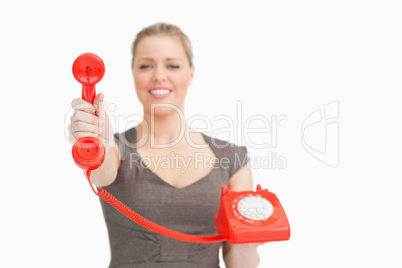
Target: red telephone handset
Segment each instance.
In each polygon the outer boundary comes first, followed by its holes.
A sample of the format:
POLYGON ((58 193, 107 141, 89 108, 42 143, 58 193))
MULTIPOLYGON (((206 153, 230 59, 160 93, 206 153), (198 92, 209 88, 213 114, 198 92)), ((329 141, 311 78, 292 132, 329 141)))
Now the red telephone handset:
MULTIPOLYGON (((101 188, 97 191, 93 188, 90 178, 91 170, 95 170, 103 163, 105 155, 105 148, 101 141, 92 137, 83 137, 76 142, 73 147, 72 152, 75 163, 82 169, 86 171, 89 183, 95 194, 103 199, 133 221, 146 228, 168 237, 183 241, 197 243, 212 243, 228 240, 233 244, 256 243, 286 240, 290 239, 290 227, 285 213, 278 199, 275 194, 271 193, 266 189, 262 190, 259 184, 256 192, 250 191, 237 192, 228 190, 227 186, 223 185, 221 191, 221 200, 219 212, 214 216, 214 225, 216 230, 219 235, 215 236, 200 236, 181 233, 156 224, 142 217, 127 207, 105 190, 101 188)), ((82 85, 82 98, 92 104, 96 95, 95 86, 104 76, 105 68, 103 61, 96 55, 92 53, 86 53, 81 55, 74 61, 73 68, 73 75, 82 85)))
MULTIPOLYGON (((105 67, 101 58, 92 53, 85 53, 81 55, 74 61, 72 71, 76 80, 82 84, 82 98, 93 105, 96 94, 95 84, 99 82, 103 78, 105 71, 105 67)), ((76 164, 82 169, 88 171, 97 169, 103 162, 105 157, 105 149, 103 143, 97 138, 87 136, 79 139, 73 146, 72 153, 76 164)))

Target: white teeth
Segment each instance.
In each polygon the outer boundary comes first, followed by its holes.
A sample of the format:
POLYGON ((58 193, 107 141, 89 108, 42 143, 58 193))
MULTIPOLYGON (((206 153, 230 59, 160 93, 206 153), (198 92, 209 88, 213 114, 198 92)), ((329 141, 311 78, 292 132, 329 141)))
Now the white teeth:
POLYGON ((158 89, 156 90, 151 90, 150 93, 153 94, 158 95, 167 94, 171 91, 170 90, 164 89, 158 89))

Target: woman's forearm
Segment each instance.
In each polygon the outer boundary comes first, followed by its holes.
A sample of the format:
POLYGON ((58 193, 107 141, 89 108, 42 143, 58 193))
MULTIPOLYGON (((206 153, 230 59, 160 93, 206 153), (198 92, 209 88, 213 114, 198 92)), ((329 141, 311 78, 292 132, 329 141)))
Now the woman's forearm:
POLYGON ((260 260, 259 254, 257 250, 258 244, 234 244, 231 248, 227 253, 224 259, 225 264, 227 268, 253 268, 258 267, 260 260))

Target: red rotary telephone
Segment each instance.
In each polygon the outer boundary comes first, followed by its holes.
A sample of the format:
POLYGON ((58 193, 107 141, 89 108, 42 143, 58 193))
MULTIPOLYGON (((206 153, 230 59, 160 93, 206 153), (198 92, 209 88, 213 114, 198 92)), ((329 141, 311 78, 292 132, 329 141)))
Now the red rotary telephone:
MULTIPOLYGON (((82 169, 86 171, 89 183, 95 194, 103 199, 126 216, 147 229, 151 230, 168 237, 183 241, 197 243, 212 243, 228 240, 233 244, 256 243, 286 240, 290 239, 290 228, 288 220, 284 211, 276 195, 270 192, 266 189, 262 190, 259 184, 256 191, 246 191, 238 192, 229 190, 226 185, 222 185, 220 207, 219 212, 215 214, 214 221, 215 229, 219 235, 215 236, 200 236, 181 233, 161 226, 147 220, 127 207, 105 190, 101 188, 97 191, 93 188, 90 178, 91 170, 95 170, 103 163, 105 155, 105 148, 101 141, 92 137, 83 137, 76 142, 72 149, 72 153, 75 163, 82 169)), ((100 57, 92 53, 86 53, 81 55, 74 61, 73 68, 73 74, 77 81, 82 84, 82 98, 92 104, 96 95, 95 85, 103 78, 105 70, 104 64, 100 57)))

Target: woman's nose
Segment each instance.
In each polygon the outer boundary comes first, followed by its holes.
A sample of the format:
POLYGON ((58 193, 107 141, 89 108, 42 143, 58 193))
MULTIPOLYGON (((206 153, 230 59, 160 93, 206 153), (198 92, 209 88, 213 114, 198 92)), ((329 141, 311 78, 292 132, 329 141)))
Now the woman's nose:
POLYGON ((163 67, 159 66, 154 69, 155 70, 153 76, 153 80, 156 81, 165 81, 167 78, 166 70, 163 67))

